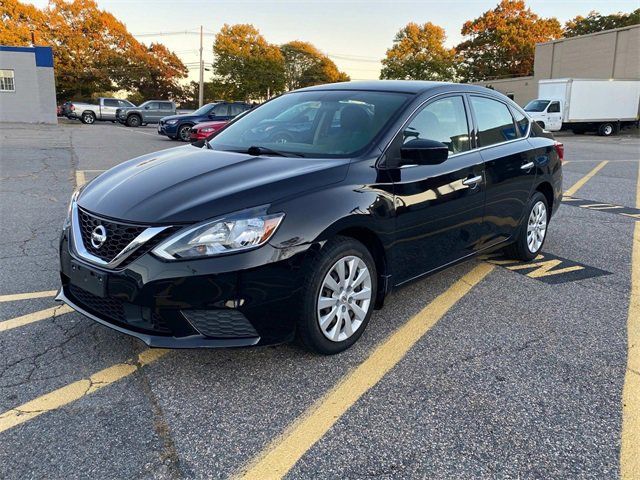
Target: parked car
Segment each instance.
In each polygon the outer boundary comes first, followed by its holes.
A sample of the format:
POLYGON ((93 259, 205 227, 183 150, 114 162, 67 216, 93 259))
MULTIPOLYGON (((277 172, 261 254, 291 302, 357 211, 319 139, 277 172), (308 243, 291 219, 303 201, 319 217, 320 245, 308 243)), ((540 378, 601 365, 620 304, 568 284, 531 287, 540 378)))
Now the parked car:
POLYGON ((111 98, 99 97, 96 104, 70 101, 66 114, 67 118, 80 120, 86 124, 92 124, 98 121, 116 121, 116 110, 120 108, 135 107, 132 103, 126 100, 111 98))
POLYGON ((178 139, 184 141, 190 141, 191 129, 196 124, 208 121, 228 121, 243 112, 252 108, 250 104, 242 102, 233 102, 217 101, 203 106, 190 114, 182 115, 175 115, 162 118, 158 125, 158 134, 167 136, 172 139, 178 139))
POLYGON ((551 216, 558 210, 562 195, 562 148, 507 97, 483 87, 433 82, 375 81, 322 85, 291 92, 263 104, 227 126, 202 145, 190 145, 145 155, 113 167, 73 194, 60 242, 61 288, 57 297, 87 317, 157 347, 232 347, 271 344, 298 338, 309 350, 331 355, 349 347, 362 335, 374 309, 382 307, 385 296, 393 289, 476 255, 502 249, 513 258, 532 260, 542 250, 551 216), (246 134, 290 108, 309 103, 317 105, 312 135, 304 141, 254 143, 246 134))
POLYGON ((137 127, 152 123, 159 123, 161 118, 176 114, 176 106, 174 102, 162 100, 149 100, 136 107, 121 108, 117 110, 116 117, 119 122, 130 127, 137 127))
POLYGON ((223 121, 215 121, 199 123, 193 126, 190 130, 190 141, 192 142, 202 140, 209 137, 214 133, 220 130, 229 123, 228 119, 223 121))
POLYGON ((539 81, 538 98, 528 103, 524 110, 543 128, 549 131, 571 130, 578 135, 592 130, 602 136, 616 135, 621 128, 638 123, 640 111, 640 80, 588 80, 567 78, 561 79, 543 80, 539 81))

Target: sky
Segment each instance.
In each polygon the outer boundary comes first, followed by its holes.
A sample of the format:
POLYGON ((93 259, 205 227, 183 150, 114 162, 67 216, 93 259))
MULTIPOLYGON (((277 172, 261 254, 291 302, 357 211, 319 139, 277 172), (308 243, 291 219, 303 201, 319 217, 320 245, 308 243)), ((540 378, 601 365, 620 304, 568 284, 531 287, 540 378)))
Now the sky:
MULTIPOLYGON (((431 22, 444 28, 447 34, 447 46, 454 46, 462 40, 460 33, 463 23, 495 7, 498 0, 447 1, 427 0, 371 0, 367 1, 357 0, 344 1, 330 0, 270 0, 266 1, 230 0, 98 0, 99 7, 108 11, 125 24, 130 32, 137 35, 139 40, 148 43, 158 40, 174 51, 190 69, 190 80, 198 79, 198 58, 199 38, 197 34, 176 32, 196 32, 202 24, 204 31, 204 61, 209 64, 213 61, 212 46, 214 35, 224 24, 252 23, 270 43, 280 44, 293 40, 309 41, 326 54, 354 80, 376 79, 379 75, 380 62, 398 30, 410 22, 422 23, 431 22)), ((541 17, 556 17, 562 22, 579 15, 587 15, 592 9, 604 14, 618 12, 631 12, 640 6, 640 0, 593 1, 589 0, 528 0, 527 5, 541 17)), ((41 7, 47 5, 47 0, 31 0, 34 5, 41 7)), ((211 72, 205 72, 205 81, 212 76, 211 72)))

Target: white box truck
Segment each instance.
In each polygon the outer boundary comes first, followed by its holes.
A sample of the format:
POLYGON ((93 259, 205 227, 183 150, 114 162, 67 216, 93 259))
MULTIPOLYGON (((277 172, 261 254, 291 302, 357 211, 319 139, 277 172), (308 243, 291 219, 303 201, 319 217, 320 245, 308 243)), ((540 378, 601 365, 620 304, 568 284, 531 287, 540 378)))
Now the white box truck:
POLYGON ((549 131, 571 130, 575 133, 594 131, 600 135, 607 136, 617 134, 622 127, 638 123, 640 108, 640 80, 596 80, 565 78, 565 79, 539 80, 538 98, 528 103, 524 109, 540 126, 549 131))

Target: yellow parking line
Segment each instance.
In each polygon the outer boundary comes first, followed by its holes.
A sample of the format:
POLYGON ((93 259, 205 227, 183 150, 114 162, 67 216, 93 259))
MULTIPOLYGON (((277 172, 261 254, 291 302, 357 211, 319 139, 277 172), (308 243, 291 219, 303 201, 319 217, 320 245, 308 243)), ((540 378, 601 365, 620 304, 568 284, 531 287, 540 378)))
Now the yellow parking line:
MULTIPOLYGON (((626 479, 640 479, 640 221, 634 227, 632 250, 631 290, 627 324, 628 350, 627 366, 625 375, 622 399, 622 427, 620 460, 621 478, 626 479)), ((640 208, 640 164, 637 182, 636 207, 640 208)))
POLYGON ((564 196, 573 196, 581 188, 596 174, 609 162, 607 161, 602 161, 594 168, 583 177, 579 180, 571 187, 564 192, 564 196))
POLYGON ((6 331, 15 328, 56 316, 68 313, 73 311, 73 309, 66 305, 60 305, 28 314, 18 317, 0 322, 0 332, 6 331))
POLYGON ((76 184, 76 188, 80 187, 86 183, 86 179, 85 175, 84 170, 76 170, 75 175, 76 184))
POLYGON ((243 471, 242 478, 251 479, 282 478, 295 464, 340 418, 358 399, 381 380, 436 323, 466 294, 496 267, 483 263, 471 270, 409 321, 402 326, 381 345, 376 348, 370 356, 327 393, 296 421, 280 436, 253 462, 243 471))
POLYGON ((15 408, 0 414, 0 433, 30 420, 40 415, 57 409, 91 394, 133 373, 140 368, 157 360, 167 353, 167 350, 149 349, 142 352, 138 357, 136 362, 120 363, 99 371, 88 378, 77 381, 32 400, 15 408))
POLYGON ((44 291, 25 293, 18 294, 14 294, 0 295, 0 303, 4 302, 8 302, 22 300, 39 298, 52 297, 56 295, 57 291, 55 289, 50 291, 44 291))

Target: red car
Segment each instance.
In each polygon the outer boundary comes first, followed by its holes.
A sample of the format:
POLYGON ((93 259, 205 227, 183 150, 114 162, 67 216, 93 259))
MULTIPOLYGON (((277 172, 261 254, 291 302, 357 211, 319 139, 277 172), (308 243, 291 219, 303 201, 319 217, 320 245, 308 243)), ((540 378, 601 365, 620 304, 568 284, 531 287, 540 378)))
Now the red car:
POLYGON ((221 121, 214 121, 199 123, 193 126, 190 131, 190 140, 191 142, 205 139, 222 128, 229 123, 229 120, 223 120, 221 121))

